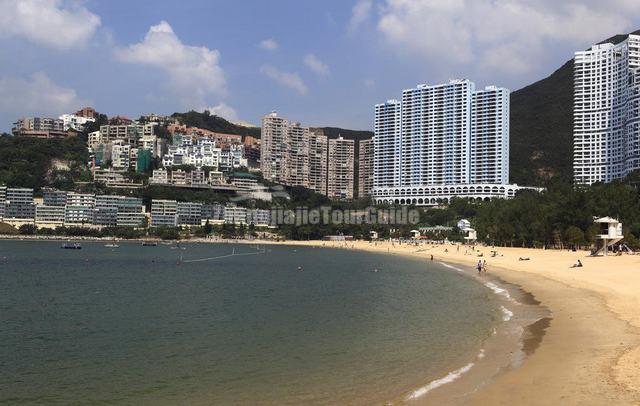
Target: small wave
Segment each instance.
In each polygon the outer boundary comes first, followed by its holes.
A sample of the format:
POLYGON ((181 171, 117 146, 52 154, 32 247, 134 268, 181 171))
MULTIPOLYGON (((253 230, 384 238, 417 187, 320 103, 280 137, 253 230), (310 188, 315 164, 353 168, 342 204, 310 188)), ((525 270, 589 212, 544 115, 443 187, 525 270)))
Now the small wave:
POLYGON ((501 308, 501 309, 503 313, 503 321, 508 321, 512 318, 513 314, 514 313, 502 305, 501 308))
POLYGON ((504 297, 511 301, 515 302, 515 300, 514 300, 506 289, 502 288, 491 282, 486 282, 485 285, 487 287, 493 291, 496 294, 504 297))
POLYGON ((469 363, 463 367, 453 371, 448 374, 444 377, 431 382, 427 385, 416 390, 410 395, 405 399, 408 400, 415 399, 423 396, 429 392, 441 386, 452 382, 456 380, 461 377, 464 373, 468 372, 475 364, 473 363, 469 363))
POLYGON ((443 262, 438 262, 442 265, 448 268, 453 269, 459 272, 463 272, 465 271, 459 268, 443 262))

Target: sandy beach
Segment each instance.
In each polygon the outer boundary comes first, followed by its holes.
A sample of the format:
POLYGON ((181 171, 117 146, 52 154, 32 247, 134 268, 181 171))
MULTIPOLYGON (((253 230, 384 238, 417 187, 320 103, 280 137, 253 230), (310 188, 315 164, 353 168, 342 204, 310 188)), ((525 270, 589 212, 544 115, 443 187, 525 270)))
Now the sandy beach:
POLYGON ((432 254, 434 260, 474 267, 480 257, 486 259, 488 272, 509 283, 518 285, 530 293, 552 312, 552 319, 544 326, 534 326, 542 336, 541 344, 519 367, 508 369, 496 375, 489 384, 473 392, 453 397, 447 384, 437 388, 423 399, 411 400, 408 404, 455 404, 538 405, 561 404, 599 405, 608 403, 620 405, 640 404, 640 256, 631 255, 600 257, 590 257, 586 251, 573 252, 569 251, 511 248, 476 247, 476 252, 452 245, 420 246, 383 242, 286 242, 292 244, 359 249, 384 253, 417 256, 429 261, 432 254), (583 268, 570 268, 579 258, 583 264, 583 268), (492 251, 497 251, 497 255, 492 257, 492 251))

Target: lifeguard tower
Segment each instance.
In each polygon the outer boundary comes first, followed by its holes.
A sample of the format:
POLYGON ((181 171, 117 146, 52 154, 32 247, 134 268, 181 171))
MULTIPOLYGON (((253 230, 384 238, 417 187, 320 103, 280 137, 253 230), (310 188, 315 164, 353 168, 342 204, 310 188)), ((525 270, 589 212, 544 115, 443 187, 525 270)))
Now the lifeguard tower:
POLYGON ((616 219, 609 217, 604 217, 602 218, 594 219, 594 222, 600 226, 600 233, 596 237, 597 240, 601 240, 604 242, 600 248, 600 244, 597 244, 597 248, 593 255, 596 256, 601 253, 606 257, 608 253, 609 247, 622 240, 624 236, 622 232, 622 224, 616 219))
POLYGON ((472 228, 468 227, 461 230, 466 234, 464 238, 467 243, 472 243, 476 241, 477 239, 477 231, 472 228))

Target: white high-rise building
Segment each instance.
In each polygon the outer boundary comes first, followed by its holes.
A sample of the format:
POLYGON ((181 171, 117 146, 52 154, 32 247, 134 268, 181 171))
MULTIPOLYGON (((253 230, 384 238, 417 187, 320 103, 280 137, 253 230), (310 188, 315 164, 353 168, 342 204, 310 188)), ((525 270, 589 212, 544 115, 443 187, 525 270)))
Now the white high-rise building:
POLYGON ((401 141, 400 132, 400 127, 401 119, 400 115, 401 109, 400 103, 396 100, 389 100, 385 103, 376 105, 375 110, 374 135, 374 155, 373 172, 374 176, 373 185, 374 188, 392 187, 400 184, 401 141))
POLYGON ((375 107, 373 181, 372 196, 377 203, 432 205, 449 202, 452 197, 468 197, 476 199, 489 199, 495 197, 512 197, 520 187, 508 184, 509 165, 509 90, 492 86, 476 91, 474 82, 456 79, 441 85, 419 85, 415 88, 404 90, 401 102, 390 100, 375 107))
POLYGON ((419 84, 416 88, 403 91, 401 113, 401 133, 400 186, 415 186, 431 184, 449 184, 468 183, 469 179, 471 111, 471 103, 475 85, 467 80, 454 80, 446 84, 432 86, 419 84))
POLYGON ((470 183, 489 183, 504 184, 508 183, 509 171, 509 93, 507 89, 490 86, 484 89, 473 93, 471 107, 470 170, 470 183))
POLYGON ((629 35, 627 39, 617 44, 607 43, 592 46, 589 50, 576 52, 574 62, 574 154, 573 158, 574 180, 576 184, 591 184, 597 182, 607 182, 624 177, 633 170, 640 169, 640 35, 629 35))

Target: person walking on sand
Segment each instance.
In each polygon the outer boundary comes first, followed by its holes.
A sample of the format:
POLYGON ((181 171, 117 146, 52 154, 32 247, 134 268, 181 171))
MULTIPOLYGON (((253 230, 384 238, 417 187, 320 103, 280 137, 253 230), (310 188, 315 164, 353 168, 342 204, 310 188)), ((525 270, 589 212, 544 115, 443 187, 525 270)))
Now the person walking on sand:
POLYGON ((433 261, 434 257, 433 258, 433 254, 430 255, 430 260, 433 261))
POLYGON ((487 272, 486 265, 486 260, 483 260, 482 267, 483 272, 485 273, 487 272))
POLYGON ((477 264, 477 269, 479 275, 482 271, 482 260, 479 260, 477 264))

